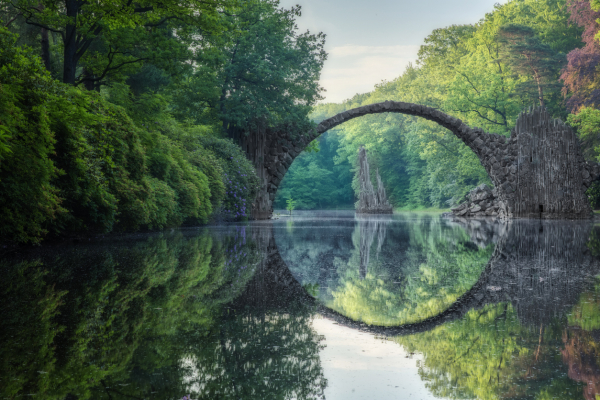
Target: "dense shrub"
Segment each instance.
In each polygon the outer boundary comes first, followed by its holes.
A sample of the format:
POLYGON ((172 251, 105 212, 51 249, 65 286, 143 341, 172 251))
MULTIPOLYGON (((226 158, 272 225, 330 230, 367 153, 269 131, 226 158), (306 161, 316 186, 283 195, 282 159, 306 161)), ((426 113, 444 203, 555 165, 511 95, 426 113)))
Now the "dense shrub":
POLYGON ((222 207, 221 213, 223 217, 230 219, 247 219, 250 214, 251 203, 255 197, 258 191, 260 183, 254 168, 249 160, 245 156, 240 147, 234 144, 231 140, 218 138, 210 136, 200 136, 198 139, 200 144, 214 153, 219 161, 224 172, 225 182, 225 196, 222 207))
POLYGON ((61 234, 67 232, 108 232, 115 230, 159 229, 172 226, 206 223, 215 211, 224 209, 235 218, 247 217, 246 205, 255 194, 258 181, 254 170, 240 149, 230 141, 203 136, 202 127, 184 127, 167 114, 142 111, 150 106, 164 109, 160 98, 145 97, 143 102, 134 104, 132 94, 122 91, 122 98, 131 100, 129 104, 114 104, 105 96, 95 92, 87 92, 52 80, 37 56, 29 49, 15 46, 15 36, 0 29, 0 241, 38 242, 48 234, 61 234))
POLYGON ((26 48, 20 48, 15 45, 16 37, 0 27, 0 237, 20 241, 37 242, 47 231, 44 227, 45 223, 54 219, 65 211, 60 205, 61 201, 56 188, 51 185, 51 181, 60 173, 50 158, 54 151, 55 139, 50 127, 47 106, 48 100, 56 85, 33 52, 26 48))

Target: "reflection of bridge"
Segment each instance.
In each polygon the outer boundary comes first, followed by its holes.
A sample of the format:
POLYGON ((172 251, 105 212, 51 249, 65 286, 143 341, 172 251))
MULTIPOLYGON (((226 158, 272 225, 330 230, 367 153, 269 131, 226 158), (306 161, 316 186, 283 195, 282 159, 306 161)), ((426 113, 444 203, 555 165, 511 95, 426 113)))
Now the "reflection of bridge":
POLYGON ((278 251, 272 233, 269 239, 269 255, 257 273, 248 289, 254 293, 258 301, 284 303, 299 301, 314 304, 320 314, 344 326, 388 336, 406 335, 430 330, 442 324, 461 318, 471 309, 477 309, 489 304, 508 302, 513 304, 522 323, 537 326, 564 315, 576 304, 583 289, 592 282, 590 278, 600 272, 600 260, 591 253, 587 246, 592 227, 592 223, 563 221, 516 221, 508 223, 496 223, 489 221, 479 221, 464 227, 480 243, 486 237, 491 241, 497 241, 494 252, 484 271, 475 285, 446 310, 435 316, 420 322, 396 327, 379 327, 352 320, 320 304, 305 291, 289 270, 278 251))

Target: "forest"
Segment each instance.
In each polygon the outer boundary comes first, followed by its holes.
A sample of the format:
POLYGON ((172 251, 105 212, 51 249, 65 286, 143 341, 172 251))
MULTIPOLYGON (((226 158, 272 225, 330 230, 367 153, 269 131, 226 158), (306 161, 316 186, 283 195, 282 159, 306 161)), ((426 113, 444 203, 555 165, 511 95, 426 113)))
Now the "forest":
MULTIPOLYGON (((354 107, 386 100, 413 102, 436 108, 490 132, 508 135, 520 111, 533 105, 545 105, 553 116, 568 121, 579 133, 587 159, 597 161, 600 154, 599 65, 600 0, 513 0, 497 5, 476 24, 447 26, 430 32, 419 51, 417 60, 391 81, 383 81, 370 92, 359 94, 339 104, 324 103, 319 78, 327 57, 324 33, 300 32, 295 22, 301 17, 301 7, 282 8, 277 0, 147 1, 139 4, 121 0, 99 4, 86 1, 20 0, 0 3, 0 239, 4 243, 35 243, 62 236, 159 229, 217 221, 247 219, 260 180, 235 138, 259 125, 308 131, 325 118, 354 107)), ((286 201, 293 198, 299 209, 352 208, 356 197, 356 155, 360 144, 368 149, 372 172, 379 170, 395 209, 444 208, 458 204, 471 188, 490 181, 474 154, 445 129, 411 116, 383 114, 352 120, 319 137, 292 165, 278 191, 275 208, 285 208, 286 201)), ((600 205, 600 186, 592 186, 587 194, 594 206, 600 205)))
POLYGON ((216 220, 246 220, 259 183, 255 170, 230 133, 258 124, 312 126, 307 114, 320 97, 319 74, 326 57, 323 33, 299 32, 295 23, 301 8, 282 9, 274 0, 223 1, 207 2, 197 0, 132 2, 48 1, 0 1, 0 242, 37 243, 44 239, 72 235, 144 230, 202 224, 216 220))
MULTIPOLYGON (((459 118, 472 127, 481 127, 487 132, 509 135, 519 113, 531 106, 545 106, 553 117, 568 121, 581 138, 585 155, 589 161, 598 161, 600 121, 599 101, 600 25, 600 2, 583 0, 513 0, 497 6, 474 25, 454 25, 434 30, 425 40, 419 51, 416 63, 410 65, 393 81, 383 81, 370 92, 357 95, 341 103, 320 103, 312 109, 311 118, 317 122, 349 109, 386 100, 409 102, 430 106, 459 118)), ((303 154, 292 166, 280 186, 276 206, 283 208, 285 197, 297 198, 299 207, 337 208, 352 207, 345 192, 330 191, 319 201, 313 194, 329 179, 326 171, 332 172, 337 179, 335 188, 351 186, 357 194, 357 150, 363 143, 368 150, 371 171, 379 169, 391 202, 397 209, 448 208, 461 202, 468 191, 481 183, 492 185, 485 171, 474 154, 450 132, 435 124, 415 117, 395 114, 368 115, 349 121, 329 131, 327 137, 319 139, 327 145, 325 154, 303 154), (338 173, 326 166, 333 150, 335 167, 344 169, 338 173), (330 149, 334 142, 338 148, 330 149)), ((598 206, 599 187, 594 185, 587 192, 594 208, 598 206)))

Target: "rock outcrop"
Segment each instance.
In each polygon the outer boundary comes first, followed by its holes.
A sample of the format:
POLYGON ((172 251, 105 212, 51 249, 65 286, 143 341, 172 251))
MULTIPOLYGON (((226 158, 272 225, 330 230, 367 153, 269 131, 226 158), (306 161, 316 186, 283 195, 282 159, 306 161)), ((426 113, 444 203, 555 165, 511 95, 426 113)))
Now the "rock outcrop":
POLYGON ((386 196, 386 193, 380 176, 378 170, 376 172, 376 177, 378 186, 377 191, 375 191, 371 181, 366 149, 362 145, 359 150, 359 177, 360 189, 359 200, 357 204, 356 211, 358 213, 375 214, 393 214, 393 209, 386 196))
POLYGON ((466 197, 468 200, 451 210, 453 214, 458 217, 495 217, 499 215, 500 207, 499 200, 494 190, 484 184, 482 184, 469 192, 466 197))

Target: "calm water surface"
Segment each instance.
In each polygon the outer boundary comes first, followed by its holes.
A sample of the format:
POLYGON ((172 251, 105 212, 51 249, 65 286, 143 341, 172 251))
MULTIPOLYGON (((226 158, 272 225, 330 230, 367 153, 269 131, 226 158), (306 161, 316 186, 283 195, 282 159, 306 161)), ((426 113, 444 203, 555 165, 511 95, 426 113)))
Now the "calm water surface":
POLYGON ((358 217, 352 212, 297 212, 274 221, 180 230, 157 234, 117 236, 83 243, 46 247, 1 257, 0 270, 0 398, 89 399, 227 399, 600 399, 600 228, 589 222, 519 220, 508 223, 489 221, 451 221, 435 215, 404 214, 389 216, 358 217))

